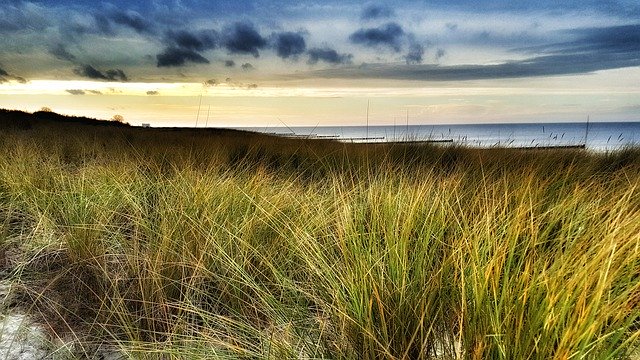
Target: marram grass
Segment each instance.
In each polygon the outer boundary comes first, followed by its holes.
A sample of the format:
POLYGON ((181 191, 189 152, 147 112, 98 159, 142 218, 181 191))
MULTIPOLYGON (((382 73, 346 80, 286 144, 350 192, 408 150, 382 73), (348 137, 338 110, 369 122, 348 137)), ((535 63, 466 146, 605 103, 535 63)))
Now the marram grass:
POLYGON ((52 337, 79 338, 79 354, 90 355, 93 344, 109 343, 135 359, 575 359, 627 359, 635 353, 640 342, 640 155, 634 148, 610 154, 563 151, 480 150, 423 146, 366 146, 226 134, 221 136, 163 132, 158 130, 38 128, 0 133, 0 239, 6 276, 21 287, 21 305, 50 327, 52 337))

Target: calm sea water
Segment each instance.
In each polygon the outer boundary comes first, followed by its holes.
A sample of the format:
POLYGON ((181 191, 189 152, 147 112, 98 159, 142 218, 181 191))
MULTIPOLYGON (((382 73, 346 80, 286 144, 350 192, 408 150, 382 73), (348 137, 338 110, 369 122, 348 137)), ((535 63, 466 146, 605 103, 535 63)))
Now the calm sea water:
POLYGON ((640 122, 601 122, 597 123, 583 123, 507 124, 443 125, 376 126, 302 127, 282 127, 242 128, 242 129, 286 136, 313 137, 325 137, 347 142, 377 142, 400 141, 449 140, 456 144, 461 144, 474 147, 492 147, 496 146, 513 147, 528 147, 569 146, 586 144, 586 148, 602 151, 613 150, 632 145, 640 145, 640 122))

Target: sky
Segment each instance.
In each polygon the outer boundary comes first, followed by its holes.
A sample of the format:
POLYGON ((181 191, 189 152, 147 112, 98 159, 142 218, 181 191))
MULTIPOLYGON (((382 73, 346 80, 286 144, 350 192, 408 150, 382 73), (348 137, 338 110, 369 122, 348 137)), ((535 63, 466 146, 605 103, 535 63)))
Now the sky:
POLYGON ((594 121, 640 121, 640 2, 636 0, 562 0, 513 1, 445 0, 421 1, 283 0, 139 0, 85 1, 75 0, 2 0, 0 7, 0 108, 36 111, 45 106, 63 114, 105 118, 118 114, 134 125, 207 127, 364 125, 369 103, 369 124, 392 124, 409 115, 412 124, 584 121, 588 115, 594 121))

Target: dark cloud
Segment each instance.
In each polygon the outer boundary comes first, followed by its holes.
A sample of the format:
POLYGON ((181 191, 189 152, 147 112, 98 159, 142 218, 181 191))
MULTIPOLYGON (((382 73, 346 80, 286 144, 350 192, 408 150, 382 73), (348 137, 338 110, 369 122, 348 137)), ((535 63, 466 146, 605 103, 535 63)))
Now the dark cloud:
POLYGON ((566 75, 589 73, 602 70, 640 66, 640 54, 593 53, 588 56, 581 54, 565 54, 541 56, 519 61, 515 61, 489 65, 462 65, 450 66, 428 65, 404 65, 382 64, 335 69, 320 70, 313 72, 312 76, 327 78, 357 78, 382 79, 445 81, 455 81, 516 78, 566 75))
POLYGON ((435 56, 436 60, 440 60, 442 58, 446 55, 446 51, 444 49, 440 48, 441 49, 438 49, 435 56))
POLYGON ((569 30, 564 32, 577 38, 573 41, 557 43, 547 45, 518 49, 520 51, 553 54, 581 53, 588 57, 594 53, 633 54, 640 55, 640 24, 595 28, 588 28, 569 30))
POLYGON ((214 30, 208 29, 210 30, 203 30, 196 32, 190 32, 185 30, 177 31, 170 31, 165 35, 171 45, 180 48, 199 52, 207 50, 214 49, 218 46, 219 34, 214 30))
POLYGON ((306 43, 304 38, 301 33, 287 32, 283 32, 275 35, 275 48, 278 56, 284 59, 289 58, 297 59, 299 55, 303 54, 306 50, 306 43))
POLYGON ((161 53, 156 56, 157 60, 157 67, 172 67, 183 66, 188 62, 202 64, 208 64, 209 60, 203 57, 203 56, 192 50, 173 47, 169 47, 161 53))
POLYGON ((349 54, 339 54, 336 50, 327 48, 313 48, 308 51, 309 58, 308 63, 312 65, 322 61, 332 64, 347 64, 351 63, 353 55, 349 54))
POLYGON ((257 58, 260 54, 259 51, 267 46, 267 40, 259 34, 252 23, 244 22, 238 22, 224 29, 224 46, 230 53, 245 54, 250 54, 257 58))
POLYGON ((513 50, 533 54, 542 54, 530 60, 531 64, 523 64, 529 67, 545 65, 555 67, 546 71, 554 74, 573 73, 586 73, 595 71, 627 67, 640 66, 640 24, 593 28, 576 29, 562 32, 573 36, 575 40, 513 50))
POLYGON ((83 65, 82 67, 74 69, 74 73, 77 75, 88 78, 93 79, 108 80, 107 76, 100 71, 96 69, 90 65, 83 65))
POLYGON ((255 69, 253 65, 249 63, 245 63, 241 65, 241 68, 246 71, 250 71, 255 69))
POLYGON ((22 77, 13 75, 4 70, 5 69, 0 68, 0 83, 4 83, 13 80, 23 84, 28 82, 27 81, 27 80, 22 77))
POLYGON ((74 89, 65 90, 65 91, 72 95, 85 95, 89 94, 98 95, 102 95, 102 92, 101 92, 97 90, 88 90, 74 89))
POLYGON ((130 28, 141 34, 148 33, 153 33, 153 24, 142 16, 141 14, 132 10, 126 11, 116 11, 110 14, 110 19, 116 23, 130 28))
POLYGON ((458 24, 454 23, 448 23, 445 25, 448 30, 452 31, 456 31, 458 28, 458 24))
POLYGON ((86 64, 73 70, 76 75, 92 79, 114 81, 120 81, 125 82, 129 79, 122 69, 110 69, 103 72, 97 69, 90 65, 86 64))
POLYGON ((168 31, 165 35, 165 40, 168 44, 164 51, 156 56, 157 62, 157 67, 172 67, 185 66, 188 62, 195 63, 209 63, 209 60, 204 57, 200 52, 217 48, 220 36, 217 31, 210 29, 193 32, 185 30, 175 31, 168 31))
POLYGON ((108 79, 111 80, 116 80, 126 82, 128 81, 128 78, 126 74, 120 69, 110 69, 105 72, 108 79))
POLYGON ((349 40, 353 43, 373 47, 389 47, 395 51, 400 52, 402 39, 405 33, 401 26, 395 22, 391 22, 376 28, 360 29, 349 36, 349 40))
POLYGON ((225 67, 235 67, 235 61, 231 60, 226 60, 225 63, 225 67))
POLYGON ((370 20, 393 17, 395 15, 393 10, 388 7, 380 5, 370 5, 363 10, 361 15, 361 19, 366 20, 370 20))
POLYGON ((409 51, 405 57, 406 63, 409 64, 420 64, 423 62, 423 58, 425 50, 423 45, 417 43, 413 43, 409 48, 409 51))
POLYGON ((161 94, 157 91, 147 91, 146 94, 150 96, 153 96, 161 94))
POLYGON ((49 53, 58 59, 68 61, 73 61, 77 58, 74 55, 69 52, 63 44, 56 44, 58 45, 52 47, 49 49, 49 53))

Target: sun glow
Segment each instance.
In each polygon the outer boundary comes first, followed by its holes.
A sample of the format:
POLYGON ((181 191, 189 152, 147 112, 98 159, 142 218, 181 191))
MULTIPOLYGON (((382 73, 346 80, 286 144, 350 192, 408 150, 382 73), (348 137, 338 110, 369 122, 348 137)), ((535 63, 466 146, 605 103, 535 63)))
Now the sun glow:
POLYGON ((362 80, 357 83, 324 79, 304 84, 294 82, 262 81, 257 84, 228 80, 218 83, 196 82, 123 82, 60 80, 32 80, 25 83, 7 81, 0 86, 0 107, 34 112, 45 106, 64 114, 109 119, 115 114, 121 114, 132 124, 150 123, 154 126, 194 126, 200 117, 209 118, 212 126, 281 126, 282 122, 303 126, 357 125, 364 121, 367 101, 371 101, 370 124, 389 124, 408 111, 414 124, 449 123, 560 121, 582 121, 588 114, 601 121, 637 120, 637 101, 640 90, 635 82, 617 75, 623 71, 609 71, 601 74, 575 77, 472 81, 466 82, 401 82, 374 80, 362 80), (621 80, 605 88, 599 85, 604 75, 621 80))
MULTIPOLYGON (((381 86, 377 84, 365 87, 339 86, 320 86, 316 87, 304 86, 260 86, 256 84, 249 84, 230 82, 209 85, 205 83, 119 82, 85 81, 73 80, 33 80, 25 83, 9 82, 0 87, 0 95, 104 95, 137 96, 183 96, 250 97, 408 97, 441 96, 491 96, 536 94, 555 95, 601 93, 601 89, 550 86, 546 88, 540 87, 506 86, 502 84, 494 86, 489 85, 479 86, 472 84, 463 87, 438 84, 424 84, 420 86, 381 86)), ((638 89, 623 89, 618 91, 611 89, 608 93, 638 93, 638 89)))

